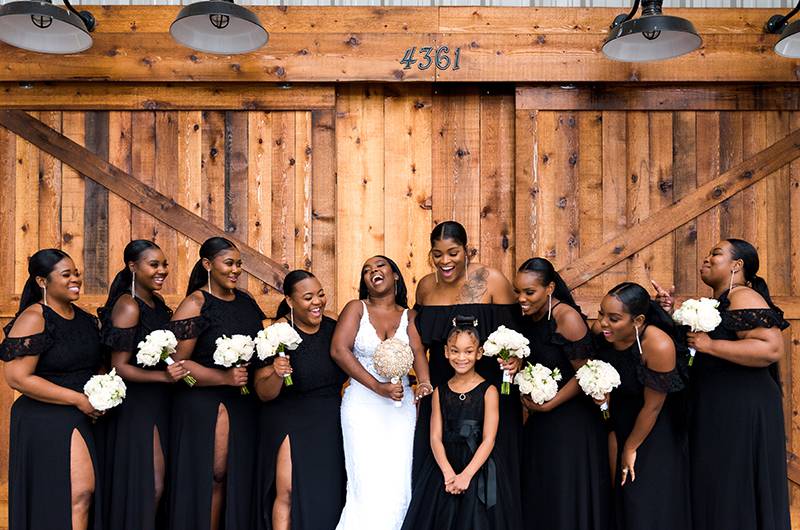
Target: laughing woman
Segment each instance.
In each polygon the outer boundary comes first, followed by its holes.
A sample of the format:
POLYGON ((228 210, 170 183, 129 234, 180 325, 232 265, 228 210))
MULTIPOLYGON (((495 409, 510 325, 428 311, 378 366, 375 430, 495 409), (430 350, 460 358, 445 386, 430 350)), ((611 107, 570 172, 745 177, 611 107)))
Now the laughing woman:
MULTIPOLYGON (((472 316, 478 321, 478 332, 481 345, 500 325, 517 328, 516 316, 519 311, 511 285, 500 271, 478 263, 470 263, 467 246, 467 235, 463 226, 455 221, 446 221, 436 226, 430 235, 430 258, 435 271, 421 279, 416 290, 415 323, 423 343, 429 353, 430 383, 434 388, 444 384, 455 374, 444 355, 448 334, 457 315, 472 316)), ((519 507, 520 477, 519 466, 522 408, 516 387, 512 385, 511 395, 500 395, 500 418, 495 448, 508 468, 501 471, 509 480, 513 497, 510 506, 519 507)), ((421 399, 414 441, 414 477, 429 459, 433 459, 430 442, 431 398, 421 399)), ((516 372, 520 362, 514 357, 507 365, 489 357, 483 357, 476 363, 476 371, 486 380, 499 387, 504 367, 516 372)), ((521 512, 509 514, 512 527, 521 527, 521 512)))
POLYGON ((196 386, 177 385, 174 399, 171 435, 170 490, 170 530, 247 530, 251 529, 253 477, 255 458, 257 403, 252 395, 243 395, 240 390, 248 383, 248 367, 223 368, 214 364, 215 340, 224 335, 242 334, 254 337, 261 328, 265 316, 251 296, 235 287, 242 272, 241 256, 235 245, 225 238, 215 237, 206 240, 200 248, 200 258, 190 276, 187 295, 176 311, 171 326, 179 340, 175 359, 181 360, 197 381, 196 386))
POLYGON ((336 321, 324 315, 327 299, 322 286, 314 275, 304 270, 295 270, 286 275, 283 284, 285 297, 278 309, 276 321, 290 323, 303 340, 297 348, 285 357, 273 356, 264 361, 256 361, 255 386, 258 397, 265 402, 261 407, 257 475, 256 528, 266 530, 333 530, 338 522, 344 502, 345 471, 340 417, 341 391, 346 376, 329 355, 336 321), (284 376, 292 374, 293 385, 284 384, 284 376))
POLYGON ((134 240, 124 248, 124 268, 118 273, 112 283, 106 304, 98 312, 102 325, 102 341, 111 352, 111 364, 125 381, 127 388, 126 400, 108 414, 105 445, 106 527, 118 530, 152 530, 165 527, 165 512, 159 507, 164 489, 166 456, 169 437, 170 393, 171 385, 187 373, 182 361, 169 366, 162 364, 151 367, 136 365, 137 344, 153 331, 167 328, 172 312, 158 293, 168 273, 167 260, 159 247, 149 240, 134 240))
POLYGON ((43 249, 32 255, 28 265, 29 277, 24 287, 17 315, 5 329, 7 337, 0 348, 5 365, 5 376, 9 386, 22 394, 11 407, 9 468, 9 528, 15 530, 50 530, 64 528, 79 530, 101 529, 100 480, 92 424, 101 414, 93 408, 82 391, 84 385, 101 367, 102 356, 96 319, 76 306, 82 281, 74 262, 66 253, 56 249, 43 249))
POLYGON ((704 260, 700 273, 702 281, 714 290, 722 317, 722 323, 711 333, 689 333, 689 345, 696 348, 697 354, 691 373, 692 379, 691 405, 693 410, 690 432, 692 499, 694 530, 786 530, 790 528, 781 388, 778 379, 778 361, 784 358, 784 341, 780 331, 788 327, 781 310, 771 301, 766 282, 758 276, 759 260, 756 249, 744 240, 729 239, 719 242, 704 260))

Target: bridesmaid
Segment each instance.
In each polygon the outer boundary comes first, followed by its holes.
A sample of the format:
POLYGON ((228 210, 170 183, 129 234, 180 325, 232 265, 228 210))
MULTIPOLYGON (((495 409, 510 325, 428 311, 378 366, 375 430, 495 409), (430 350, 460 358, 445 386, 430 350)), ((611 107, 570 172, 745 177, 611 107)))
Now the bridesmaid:
POLYGON ((160 507, 165 481, 165 465, 169 435, 170 384, 179 380, 188 373, 182 361, 167 367, 164 363, 151 367, 136 366, 137 345, 152 331, 167 328, 172 314, 159 293, 168 274, 167 260, 159 247, 149 240, 133 240, 125 247, 123 256, 125 267, 114 277, 106 304, 98 310, 102 325, 101 340, 111 352, 111 364, 125 381, 127 388, 126 400, 109 413, 105 444, 105 527, 121 530, 152 530, 165 527, 165 512, 160 507))
MULTIPOLYGON (((430 236, 430 257, 434 272, 422 278, 417 287, 415 309, 417 313, 415 322, 423 343, 429 352, 430 382, 421 380, 422 384, 430 383, 434 388, 444 384, 455 374, 444 355, 446 340, 454 318, 459 315, 472 316, 478 320, 479 339, 482 345, 490 333, 500 326, 517 327, 516 316, 519 310, 511 284, 500 271, 480 264, 469 262, 466 231, 462 225, 454 221, 445 221, 435 226, 430 236)), ((513 498, 511 506, 520 507, 520 473, 519 469, 522 408, 516 387, 512 385, 511 395, 500 397, 500 417, 495 450, 507 464, 507 469, 500 471, 510 481, 513 498)), ((423 399, 420 403, 414 446, 413 471, 415 478, 428 458, 433 458, 430 442, 431 399, 423 399)), ((500 360, 484 357, 476 363, 476 370, 483 378, 499 387, 504 366, 512 372, 519 370, 520 362, 514 358, 506 365, 500 360)), ((512 527, 521 528, 521 511, 509 515, 512 527)))
POLYGON ((693 411, 690 427, 692 506, 694 529, 701 530, 786 530, 790 528, 781 387, 778 380, 778 361, 784 358, 784 343, 781 331, 788 326, 781 311, 771 300, 766 282, 758 276, 759 258, 756 249, 745 240, 727 239, 718 243, 704 260, 700 272, 701 280, 712 289, 719 303, 723 323, 710 333, 689 333, 689 344, 698 351, 691 370, 692 380, 690 401, 693 411))
POLYGON ((22 394, 11 407, 9 470, 9 528, 16 530, 51 530, 71 526, 72 530, 100 529, 102 518, 100 497, 101 485, 92 422, 102 415, 92 407, 82 390, 85 383, 102 367, 102 355, 96 319, 73 304, 79 299, 82 279, 72 259, 60 249, 42 249, 32 255, 28 264, 29 276, 23 290, 17 315, 4 330, 7 336, 1 347, 7 384, 22 394))
POLYGON ((539 406, 526 395, 521 400, 530 412, 523 429, 522 491, 524 528, 531 529, 546 528, 552 530, 607 530, 610 526, 610 479, 607 461, 607 434, 596 405, 579 388, 574 374, 594 353, 593 341, 585 320, 565 283, 549 261, 543 258, 532 258, 523 263, 515 277, 514 288, 524 317, 520 330, 531 342, 530 364, 540 363, 551 369, 558 368, 562 375, 559 391, 553 399, 539 406))
POLYGON ((346 376, 330 357, 330 348, 336 321, 324 315, 327 299, 321 284, 313 274, 302 269, 288 273, 283 282, 285 298, 277 309, 276 322, 290 322, 302 339, 300 346, 285 357, 272 357, 256 362, 255 387, 258 396, 265 403, 261 406, 257 473, 256 528, 282 530, 332 530, 337 524, 344 502, 345 473, 340 416, 341 392, 346 376), (285 386, 284 375, 293 374, 293 385, 285 386))
POLYGON ((621 385, 612 392, 609 403, 613 430, 610 436, 611 459, 614 470, 614 497, 618 530, 670 530, 691 528, 688 481, 688 457, 684 402, 681 390, 685 387, 676 363, 677 355, 686 355, 685 348, 675 343, 676 330, 670 317, 649 295, 645 289, 636 283, 625 282, 616 286, 603 298, 593 330, 598 336, 599 356, 613 365, 620 374, 621 385))
POLYGON ((248 383, 248 367, 221 368, 213 363, 216 339, 224 335, 243 334, 254 337, 261 328, 265 316, 253 298, 235 287, 243 269, 240 253, 233 243, 223 237, 211 237, 200 246, 200 258, 191 273, 186 297, 175 312, 171 326, 179 340, 175 359, 181 360, 197 381, 196 386, 176 385, 172 413, 170 474, 170 530, 247 530, 251 528, 256 439, 257 405, 253 395, 242 395, 240 389, 248 383))

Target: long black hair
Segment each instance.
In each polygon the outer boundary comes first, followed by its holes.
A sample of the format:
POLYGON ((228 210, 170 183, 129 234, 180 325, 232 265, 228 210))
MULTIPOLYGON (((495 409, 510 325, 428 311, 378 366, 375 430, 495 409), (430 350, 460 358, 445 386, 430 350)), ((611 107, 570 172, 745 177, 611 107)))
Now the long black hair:
POLYGON ((98 308, 98 314, 102 322, 106 316, 110 315, 114 305, 119 297, 123 294, 131 292, 131 288, 133 281, 133 273, 127 265, 132 262, 137 262, 141 259, 144 252, 152 249, 161 250, 159 246, 152 241, 141 239, 137 239, 129 242, 124 249, 123 256, 124 268, 119 271, 116 275, 110 286, 108 296, 104 306, 98 308))
MULTIPOLYGON (((375 257, 385 260, 389 265, 394 274, 396 274, 398 278, 395 282, 396 289, 395 298, 395 303, 403 308, 408 308, 408 291, 402 274, 396 263, 391 259, 382 255, 376 255, 375 257)), ((368 289, 363 274, 361 274, 359 286, 359 299, 364 301, 368 296, 368 289)))
POLYGON ((71 259, 68 254, 59 249, 51 248, 42 249, 33 254, 29 259, 27 268, 29 276, 24 285, 20 300, 19 307, 15 317, 22 313, 26 308, 38 302, 42 301, 42 290, 36 281, 37 277, 47 278, 53 271, 58 263, 67 258, 71 259))
POLYGON ((555 287, 552 296, 558 300, 570 306, 580 313, 581 309, 574 299, 568 286, 549 260, 541 257, 535 257, 527 260, 519 267, 518 272, 534 273, 538 275, 542 285, 546 287, 552 282, 555 287))
POLYGON ((199 252, 200 258, 196 263, 191 271, 186 294, 187 296, 208 283, 208 273, 202 263, 202 259, 212 260, 223 251, 231 249, 237 249, 234 243, 223 237, 213 237, 206 240, 200 247, 199 252))
POLYGON ((644 315, 646 323, 656 326, 674 338, 676 334, 676 326, 673 320, 670 316, 656 301, 651 299, 649 292, 639 284, 632 282, 623 282, 612 288, 607 294, 616 298, 621 302, 625 310, 633 317, 644 315))
POLYGON ((461 333, 467 333, 474 337, 480 346, 480 339, 479 332, 477 328, 478 322, 476 318, 472 316, 458 315, 452 320, 452 326, 447 335, 445 342, 449 342, 452 337, 461 333))
POLYGON ((460 223, 450 220, 439 223, 435 226, 430 235, 430 243, 432 248, 437 241, 446 240, 451 240, 464 247, 466 253, 468 241, 466 229, 460 223))
MULTIPOLYGON (((297 269, 288 273, 283 280, 282 289, 284 296, 290 296, 294 293, 296 284, 306 279, 315 277, 311 272, 301 269, 297 269)), ((291 309, 285 298, 279 304, 274 320, 276 320, 290 314, 291 309)))
POLYGON ((742 259, 743 265, 743 269, 745 280, 751 288, 760 294, 771 308, 782 315, 783 311, 772 301, 767 283, 764 279, 757 275, 760 265, 759 257, 756 248, 750 243, 742 239, 730 238, 725 240, 733 247, 732 256, 734 260, 742 259))

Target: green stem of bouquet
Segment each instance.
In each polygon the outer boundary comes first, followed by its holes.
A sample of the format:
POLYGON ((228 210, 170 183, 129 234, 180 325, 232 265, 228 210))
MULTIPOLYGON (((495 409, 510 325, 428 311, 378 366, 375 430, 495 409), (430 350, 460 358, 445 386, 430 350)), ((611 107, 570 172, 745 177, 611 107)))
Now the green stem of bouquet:
MULTIPOLYGON (((506 372, 507 371, 503 370, 503 381, 501 385, 501 395, 510 395, 510 382, 505 381, 505 376, 506 372)), ((506 362, 509 360, 510 356, 509 352, 504 349, 500 351, 499 355, 504 362, 506 362)))
MULTIPOLYGON (((293 385, 293 381, 291 375, 286 375, 284 378, 284 382, 285 386, 291 386, 293 385)), ((283 354, 285 351, 285 345, 281 343, 278 347, 277 352, 279 355, 284 356, 280 354, 283 354)))

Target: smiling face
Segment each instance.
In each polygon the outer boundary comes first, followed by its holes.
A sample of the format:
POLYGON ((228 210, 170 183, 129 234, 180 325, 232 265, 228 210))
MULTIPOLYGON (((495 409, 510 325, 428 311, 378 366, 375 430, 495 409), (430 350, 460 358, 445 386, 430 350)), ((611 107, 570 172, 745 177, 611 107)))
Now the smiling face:
POLYGON ((165 280, 169 273, 168 264, 163 252, 157 248, 151 248, 144 251, 140 256, 138 261, 130 263, 129 267, 134 275, 134 278, 137 289, 140 287, 150 291, 157 291, 162 288, 165 280))
POLYGON ((438 239, 434 244, 430 251, 430 255, 432 263, 437 272, 439 280, 445 283, 452 283, 463 277, 466 272, 467 260, 467 252, 465 247, 459 243, 451 239, 438 239))
POLYGON ((362 267, 362 278, 367 288, 369 295, 375 297, 395 292, 395 282, 399 279, 393 271, 388 261, 384 258, 380 256, 376 256, 367 260, 362 267))
POLYGON ((322 321, 324 310, 326 306, 326 295, 318 279, 313 277, 309 277, 296 283, 293 287, 293 291, 291 295, 286 297, 287 302, 293 310, 294 320, 310 328, 315 328, 319 326, 322 321))
POLYGON ((238 249, 232 248, 221 251, 211 260, 203 259, 206 269, 211 271, 212 282, 216 284, 223 289, 232 290, 235 288, 240 275, 243 272, 241 255, 238 249))
POLYGON ((542 285, 541 275, 537 273, 528 271, 517 272, 514 281, 514 290, 523 315, 528 316, 534 316, 543 314, 547 307, 548 302, 548 298, 553 292, 556 286, 551 282, 548 286, 542 285))
POLYGON ((735 260, 733 255, 734 247, 727 241, 723 240, 713 247, 709 253, 704 259, 700 271, 700 276, 703 282, 712 288, 729 284, 732 271, 739 272, 743 270, 743 264, 742 260, 735 260))
POLYGON ((608 342, 619 343, 625 343, 635 340, 636 326, 641 328, 644 322, 644 315, 639 315, 635 317, 631 315, 624 305, 616 296, 611 295, 607 295, 602 299, 597 319, 604 337, 608 342))
POLYGON ((474 334, 468 331, 460 331, 452 334, 448 340, 445 350, 445 356, 457 374, 463 375, 473 371, 476 363, 482 357, 482 350, 477 339, 474 334))
POLYGON ((80 297, 80 291, 82 284, 82 278, 72 259, 67 257, 57 262, 50 274, 45 278, 41 277, 37 277, 37 282, 40 287, 46 286, 47 303, 57 301, 67 303, 77 301, 80 297))

